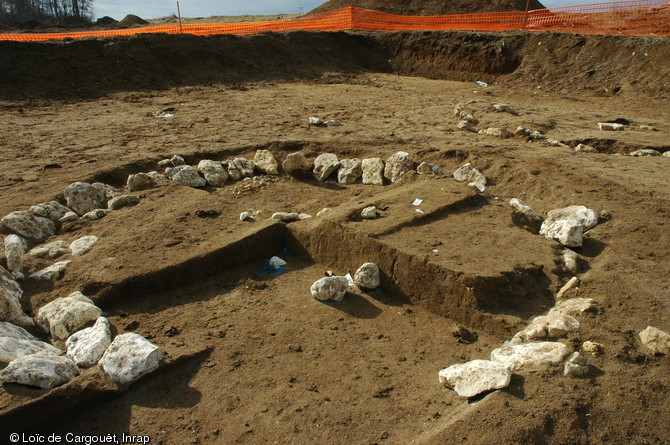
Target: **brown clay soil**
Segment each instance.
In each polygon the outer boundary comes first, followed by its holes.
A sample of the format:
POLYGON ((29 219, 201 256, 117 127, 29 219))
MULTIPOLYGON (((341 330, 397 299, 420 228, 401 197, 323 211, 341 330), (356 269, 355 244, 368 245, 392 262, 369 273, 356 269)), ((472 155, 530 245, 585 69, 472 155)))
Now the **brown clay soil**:
MULTIPOLYGON (((472 0, 433 1, 419 0, 330 0, 311 11, 311 13, 318 13, 350 6, 354 6, 369 9, 395 14, 406 15, 439 15, 493 12, 516 11, 524 11, 526 7, 526 0, 496 0, 484 2, 472 0)), ((529 0, 529 10, 544 9, 543 5, 537 0, 529 0)))
MULTIPOLYGON (((248 38, 156 36, 43 44, 0 43, 2 169, 0 173, 0 215, 62 196, 62 189, 74 181, 100 181, 122 188, 129 173, 153 170, 158 160, 181 153, 191 165, 202 159, 253 158, 256 149, 270 149, 279 160, 301 149, 311 158, 330 151, 342 158, 386 157, 399 150, 440 166, 445 176, 407 175, 400 183, 378 186, 317 183, 310 175, 265 177, 215 188, 194 189, 167 182, 141 193, 138 206, 113 212, 100 221, 67 223, 56 238, 70 241, 86 234, 102 238, 89 254, 73 259, 64 276, 49 286, 25 279, 26 309, 32 315, 46 302, 80 289, 106 312, 116 333, 138 332, 165 350, 162 368, 128 387, 116 387, 98 369, 86 369, 70 383, 49 391, 4 384, 0 390, 0 433, 5 441, 10 433, 145 434, 156 444, 264 443, 405 444, 669 444, 670 366, 666 356, 654 356, 640 344, 637 334, 649 324, 670 332, 669 157, 627 157, 639 147, 670 151, 668 39, 451 32, 374 35, 335 33, 267 34, 248 38), (579 253, 581 286, 568 295, 595 299, 599 311, 580 316, 581 331, 562 341, 577 350, 586 339, 605 345, 602 354, 586 354, 593 368, 585 378, 565 378, 559 370, 516 373, 509 388, 466 400, 438 384, 437 371, 453 364, 484 357, 554 303, 555 292, 571 277, 561 266, 559 245, 513 225, 508 201, 516 196, 542 213, 569 205, 585 205, 609 217, 589 233, 579 253), (308 287, 328 270, 342 275, 369 260, 380 265, 383 286, 372 292, 351 291, 340 304, 313 300, 308 287), (476 99, 468 108, 484 127, 530 127, 571 146, 587 143, 601 150, 597 155, 517 138, 503 140, 457 130, 454 105, 476 99), (468 161, 488 177, 489 196, 452 180, 451 172, 468 161), (289 225, 267 219, 276 210, 317 214, 324 206, 333 209, 322 216, 289 225), (255 274, 275 254, 289 262, 281 276, 265 277, 255 274), (626 132, 599 132, 596 122, 628 119, 626 132), (342 127, 309 127, 309 116, 340 120, 342 127), (383 210, 379 220, 360 220, 360 210, 371 204, 383 210), (494 113, 492 103, 511 104, 520 114, 494 113), (470 343, 453 335, 459 326, 473 333, 470 343), (258 211, 254 222, 239 221, 240 211, 258 211), (173 118, 155 118, 153 112, 170 108, 173 118), (637 131, 640 125, 654 126, 656 131, 637 131), (419 214, 411 202, 422 198, 419 214)), ((25 266, 30 273, 48 264, 31 258, 25 266)))

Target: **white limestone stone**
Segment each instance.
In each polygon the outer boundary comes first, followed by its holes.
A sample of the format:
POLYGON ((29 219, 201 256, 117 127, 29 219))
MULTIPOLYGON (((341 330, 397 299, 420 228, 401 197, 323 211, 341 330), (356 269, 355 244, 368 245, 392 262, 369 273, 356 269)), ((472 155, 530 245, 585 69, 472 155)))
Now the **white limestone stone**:
POLYGON ((173 173, 172 171, 168 176, 172 175, 171 179, 185 186, 197 188, 199 187, 203 187, 207 185, 207 181, 199 174, 198 170, 191 166, 185 165, 174 168, 179 170, 173 173))
POLYGON ((271 219, 275 219, 279 220, 283 222, 292 222, 300 220, 300 214, 295 212, 275 212, 271 217, 271 219))
POLYGON ((52 388, 68 382, 79 374, 79 370, 75 364, 71 360, 66 357, 60 356, 42 356, 38 354, 27 356, 14 360, 2 371, 0 371, 0 379, 6 382, 17 383, 25 385, 38 387, 44 389, 52 388))
POLYGON ((591 341, 585 341, 582 345, 582 351, 586 352, 597 353, 603 350, 603 345, 599 343, 591 341))
POLYGON ((384 161, 380 158, 369 158, 363 160, 361 165, 362 171, 362 183, 370 185, 383 185, 384 181, 383 173, 385 166, 384 161))
POLYGON ((578 352, 573 352, 564 363, 564 375, 572 377, 581 377, 589 373, 590 368, 588 360, 584 356, 578 352))
POLYGON ((655 354, 659 354, 670 355, 670 334, 652 326, 649 326, 639 333, 639 336, 643 345, 645 346, 655 354))
POLYGON ((113 198, 108 201, 107 205, 108 209, 113 210, 117 210, 126 207, 137 205, 140 201, 138 197, 133 195, 127 194, 129 195, 120 195, 113 198))
POLYGON ((598 224, 598 217, 594 211, 584 206, 578 205, 552 210, 547 213, 546 223, 550 224, 555 221, 566 220, 574 220, 580 223, 584 226, 584 231, 590 230, 598 224))
POLYGON ((265 174, 270 175, 278 175, 278 163, 272 152, 268 150, 262 149, 261 150, 257 150, 253 160, 254 165, 257 170, 265 174))
POLYGON ((27 255, 33 256, 39 258, 45 258, 54 259, 59 257, 70 252, 68 248, 69 242, 62 240, 57 240, 43 245, 37 246, 29 251, 27 255))
POLYGON ((467 163, 462 166, 453 172, 453 178, 459 182, 467 183, 470 186, 474 187, 480 191, 484 192, 487 181, 486 177, 469 163, 467 163))
POLYGON ((32 213, 25 211, 15 211, 3 217, 0 223, 2 227, 8 231, 19 235, 25 239, 38 243, 44 241, 46 238, 55 234, 55 223, 49 219, 33 215, 32 213))
POLYGON ((579 270, 578 255, 573 251, 569 249, 565 249, 563 253, 563 262, 567 270, 573 274, 577 274, 579 270))
POLYGON ((323 182, 334 172, 340 167, 340 162, 335 154, 331 153, 323 153, 316 158, 314 162, 314 168, 313 172, 314 176, 319 182, 323 182))
POLYGON ((361 212, 361 217, 364 219, 375 219, 377 216, 377 210, 376 206, 371 206, 364 208, 361 212))
POLYGON ((27 245, 25 241, 20 236, 13 234, 5 236, 4 243, 4 247, 7 266, 10 272, 17 280, 21 280, 24 278, 23 267, 25 252, 27 245))
POLYGON ((125 384, 133 382, 158 368, 163 351, 157 346, 153 344, 139 334, 133 333, 127 333, 116 336, 97 365, 117 383, 125 384))
POLYGON ((354 275, 354 281, 356 285, 362 289, 376 289, 380 284, 380 272, 378 267, 375 263, 367 262, 358 268, 354 275))
POLYGON ((25 356, 35 354, 39 354, 43 356, 56 355, 62 355, 63 351, 45 342, 38 340, 34 340, 20 339, 8 337, 0 337, 0 363, 8 364, 12 361, 25 356))
POLYGON ((58 222, 62 224, 75 221, 79 219, 79 215, 72 211, 68 211, 60 218, 58 222))
POLYGON ((47 281, 58 279, 62 276, 65 270, 71 261, 69 260, 63 260, 65 261, 60 261, 53 264, 32 274, 31 273, 31 278, 43 280, 49 280, 47 281))
POLYGON ((229 174, 223 166, 221 162, 210 160, 202 160, 198 163, 197 170, 200 171, 209 185, 215 187, 221 187, 229 180, 229 174))
POLYGON ((157 186, 157 181, 148 174, 146 173, 138 173, 129 175, 127 182, 127 187, 130 192, 140 191, 152 188, 157 186))
POLYGON ((393 183, 395 183, 402 179, 405 173, 414 169, 414 162, 410 154, 403 151, 399 151, 387 158, 384 170, 384 177, 388 179, 393 183))
POLYGON ((322 301, 330 300, 338 302, 344 298, 349 282, 347 278, 340 276, 333 276, 329 277, 324 277, 314 282, 310 289, 313 297, 322 301))
POLYGON ((532 342, 514 345, 507 345, 496 349, 491 352, 491 360, 501 363, 513 371, 533 369, 547 369, 562 364, 565 357, 572 352, 568 347, 561 343, 557 342, 532 342))
POLYGON ((243 157, 237 157, 231 161, 235 166, 235 167, 240 173, 242 178, 250 177, 254 177, 254 172, 255 166, 254 161, 243 157))
POLYGON ((657 150, 651 149, 639 149, 629 153, 629 156, 637 157, 650 156, 661 156, 661 152, 657 150))
POLYGON ((576 153, 577 152, 592 153, 599 153, 599 151, 595 148, 591 146, 584 144, 578 144, 575 148, 576 153))
POLYGON ((37 320, 38 325, 47 332, 56 340, 65 340, 72 334, 83 328, 88 324, 97 320, 100 316, 102 312, 91 300, 80 292, 74 292, 67 297, 59 298, 51 302, 44 306, 38 311, 37 320))
POLYGON ((456 364, 444 369, 439 372, 439 382, 442 384, 455 390, 459 396, 469 398, 485 392, 507 387, 510 384, 512 372, 504 365, 498 362, 485 360, 473 360, 463 364, 456 364))
POLYGON ((54 222, 56 222, 66 214, 70 210, 57 201, 51 201, 31 206, 29 211, 35 215, 49 219, 54 222))
POLYGON ((19 284, 12 275, 0 265, 0 321, 9 322, 18 325, 25 326, 34 325, 32 319, 25 314, 23 310, 20 302, 23 292, 19 284))
POLYGON ((303 152, 295 152, 297 153, 292 153, 286 156, 286 158, 282 164, 283 170, 287 173, 293 173, 297 171, 310 171, 313 166, 313 162, 309 161, 303 152))
POLYGON ((99 317, 93 327, 86 328, 74 333, 66 340, 67 356, 76 363, 79 368, 86 368, 96 365, 102 357, 111 343, 112 339, 109 322, 105 317, 99 317))
POLYGON ((114 187, 110 185, 102 183, 94 183, 90 185, 94 188, 100 190, 104 194, 106 202, 118 196, 123 195, 120 191, 114 187))
POLYGON ((571 316, 560 312, 550 312, 549 314, 536 317, 521 331, 515 335, 511 341, 511 345, 545 338, 559 338, 567 336, 567 334, 578 331, 581 327, 579 322, 571 316))
POLYGON ((512 221, 516 225, 526 229, 535 234, 539 232, 543 219, 536 211, 517 198, 512 198, 509 202, 513 209, 512 216, 512 221))
POLYGON ((459 129, 470 132, 474 133, 478 133, 479 130, 478 130, 476 126, 467 120, 462 120, 458 122, 457 127, 459 129))
POLYGON ((84 214, 81 218, 83 220, 88 220, 93 221, 101 219, 108 215, 111 211, 110 209, 104 208, 105 209, 99 208, 101 209, 97 209, 91 210, 91 211, 84 214))
POLYGON ((558 302, 549 312, 549 314, 558 313, 574 316, 596 309, 596 304, 594 300, 590 298, 574 298, 558 302))
POLYGON ((577 248, 582 246, 583 241, 584 225, 578 221, 571 219, 565 219, 549 222, 546 219, 542 224, 540 231, 540 235, 542 235, 549 239, 554 239, 564 246, 569 247, 577 248))
POLYGON ((67 206, 76 213, 81 216, 95 209, 102 208, 106 208, 108 199, 105 190, 100 187, 95 187, 89 183, 81 182, 75 182, 64 189, 64 195, 67 202, 67 206))
POLYGON ((33 341, 39 341, 39 339, 31 334, 27 331, 21 327, 15 325, 9 322, 0 321, 0 337, 14 338, 15 339, 33 341))
POLYGON ((99 237, 93 235, 81 237, 74 241, 70 244, 69 248, 72 253, 73 257, 78 257, 88 253, 99 240, 99 237))
POLYGON ((186 161, 185 160, 182 156, 178 155, 174 155, 170 158, 170 162, 174 167, 186 165, 186 161))
POLYGON ((502 128, 496 128, 491 127, 479 130, 478 134, 492 136, 504 139, 514 137, 514 133, 506 129, 502 128))
POLYGON ((598 126, 601 131, 623 131, 626 127, 622 124, 614 123, 597 123, 598 126))
POLYGON ((338 182, 342 184, 353 184, 360 179, 363 174, 362 165, 362 161, 356 157, 352 159, 344 159, 340 161, 340 167, 338 171, 338 182))

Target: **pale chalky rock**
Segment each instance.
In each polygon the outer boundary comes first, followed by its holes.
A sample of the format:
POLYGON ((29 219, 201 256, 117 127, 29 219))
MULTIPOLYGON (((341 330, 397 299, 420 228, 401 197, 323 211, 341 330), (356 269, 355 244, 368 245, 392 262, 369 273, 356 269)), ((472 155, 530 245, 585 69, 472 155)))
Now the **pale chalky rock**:
POLYGON ((417 168, 417 173, 421 175, 442 175, 441 169, 437 165, 426 163, 428 162, 421 162, 417 168))
POLYGON ((43 245, 37 246, 29 251, 27 255, 33 256, 39 258, 45 258, 54 259, 59 257, 70 252, 68 248, 69 242, 62 240, 57 240, 43 245))
POLYGON ((324 277, 314 282, 310 289, 313 297, 322 301, 330 300, 338 302, 344 298, 349 282, 347 278, 340 276, 333 276, 329 277, 324 277))
POLYGON ((75 364, 71 360, 66 357, 60 356, 42 356, 38 354, 27 356, 14 360, 2 371, 0 371, 0 379, 6 382, 38 387, 44 389, 52 388, 68 382, 79 374, 79 370, 75 364))
POLYGON ((478 134, 492 136, 505 139, 514 137, 514 133, 506 129, 502 128, 495 128, 492 127, 488 128, 479 130, 478 134))
POLYGON ((0 337, 10 338, 22 340, 35 341, 39 341, 39 339, 31 334, 23 328, 15 325, 9 322, 0 321, 0 337))
POLYGON ((47 280, 47 281, 59 279, 63 276, 65 270, 71 261, 69 260, 63 260, 65 261, 60 261, 53 264, 30 275, 31 278, 42 280, 47 280))
POLYGON ((639 336, 643 345, 645 346, 655 354, 659 354, 670 355, 670 334, 651 326, 649 326, 639 333, 639 336))
POLYGON ((229 175, 229 178, 233 181, 237 181, 243 178, 244 177, 239 167, 234 161, 235 160, 232 160, 228 161, 222 162, 222 164, 226 169, 229 175))
POLYGON ((120 191, 114 187, 110 185, 102 183, 94 183, 90 185, 94 188, 100 190, 104 194, 106 202, 115 197, 122 195, 120 191))
POLYGON ((170 159, 170 163, 174 166, 176 167, 185 165, 186 163, 185 159, 182 156, 178 155, 173 155, 170 159))
POLYGON ((111 210, 106 208, 104 209, 100 208, 102 209, 95 209, 90 211, 83 215, 80 219, 93 221, 101 219, 108 215, 111 211, 111 210))
POLYGON ((629 156, 637 157, 650 156, 661 156, 661 154, 659 151, 652 149, 639 149, 629 153, 629 156))
POLYGON ((510 343, 515 344, 547 338, 558 338, 565 337, 569 333, 578 331, 581 328, 579 322, 571 316, 560 312, 554 312, 547 315, 535 317, 525 328, 514 336, 510 343))
POLYGON ((667 152, 664 152, 662 156, 666 157, 670 157, 670 151, 665 151, 667 152))
POLYGON ((165 175, 160 173, 156 171, 151 171, 145 174, 152 179, 157 183, 168 180, 168 179, 165 175))
POLYGON ((409 153, 403 151, 399 151, 387 158, 384 170, 384 177, 388 179, 393 183, 399 182, 406 173, 414 169, 414 162, 409 153))
POLYGON ((537 212, 517 198, 512 198, 509 202, 513 209, 512 216, 512 220, 514 224, 535 234, 539 233, 540 228, 542 224, 543 219, 537 212))
POLYGON ((43 217, 51 220, 54 222, 58 222, 70 209, 64 206, 57 201, 51 201, 31 206, 29 210, 32 213, 37 216, 43 217))
POLYGON ((232 160, 231 162, 240 173, 242 178, 250 177, 254 177, 254 171, 255 165, 253 160, 250 160, 243 157, 239 157, 232 160))
POLYGON ((23 292, 19 284, 9 272, 0 265, 0 321, 10 322, 16 325, 28 326, 34 324, 31 318, 24 313, 20 302, 23 292))
POLYGON ((374 206, 370 206, 365 208, 361 211, 361 218, 366 219, 375 219, 377 216, 377 208, 374 206))
POLYGON ((146 173, 138 173, 129 175, 127 182, 127 187, 130 192, 140 191, 152 188, 157 186, 157 181, 148 174, 146 173))
POLYGON ((241 212, 239 217, 240 221, 244 221, 248 219, 252 220, 253 218, 250 213, 251 212, 243 211, 245 212, 241 212))
POLYGON ((580 281, 578 277, 575 276, 570 279, 566 284, 561 287, 556 296, 556 300, 560 300, 564 298, 567 293, 571 290, 579 286, 580 281))
POLYGON ((95 209, 106 208, 108 199, 106 195, 106 191, 100 187, 95 187, 89 183, 81 182, 75 182, 64 189, 64 195, 67 202, 67 207, 79 215, 82 216, 95 209))
POLYGON ((165 176, 166 176, 170 179, 174 180, 174 178, 177 174, 189 166, 183 165, 179 165, 181 166, 167 167, 165 170, 165 176))
POLYGON ((309 161, 303 152, 295 152, 297 153, 292 153, 286 156, 286 158, 282 164, 282 167, 285 172, 290 174, 299 171, 309 171, 312 169, 313 165, 311 161, 309 161))
POLYGON ((271 219, 274 219, 279 220, 286 223, 300 220, 300 214, 295 212, 275 212, 271 217, 271 219))
POLYGON ((545 220, 542 225, 539 233, 549 239, 554 239, 564 246, 577 248, 582 246, 583 241, 584 225, 575 220, 560 220, 549 223, 545 220))
POLYGON ((298 219, 301 221, 306 220, 312 218, 312 215, 305 213, 301 213, 298 215, 298 219))
POLYGON ((72 211, 69 211, 64 214, 62 218, 60 218, 58 222, 62 224, 75 221, 79 219, 79 215, 72 211))
POLYGON ((126 207, 133 206, 137 205, 140 201, 138 197, 133 195, 120 195, 113 198, 108 201, 107 205, 109 210, 117 210, 126 207))
POLYGON ((601 352, 603 349, 603 345, 599 343, 591 341, 585 341, 582 345, 582 349, 584 352, 597 353, 601 352))
POLYGON ((362 289, 376 289, 380 284, 380 272, 378 267, 375 263, 367 262, 358 268, 354 275, 354 281, 356 285, 362 289))
POLYGON ((507 367, 512 371, 517 371, 529 369, 545 369, 554 367, 563 363, 564 358, 572 352, 568 347, 561 343, 557 342, 535 342, 513 345, 507 345, 496 349, 491 352, 491 360, 499 362, 507 367))
POLYGON ((45 342, 36 339, 34 340, 19 339, 7 337, 0 337, 0 363, 6 364, 12 361, 22 357, 34 354, 39 354, 43 356, 54 356, 63 355, 63 351, 45 342))
POLYGON ((584 227, 585 231, 594 228, 598 223, 598 218, 596 213, 592 210, 584 206, 570 206, 565 208, 555 209, 548 212, 546 221, 550 223, 554 221, 570 219, 571 220, 575 220, 581 223, 584 227))
POLYGON ((352 159, 344 159, 340 161, 340 167, 338 171, 338 182, 342 184, 353 184, 360 179, 363 174, 362 166, 362 162, 360 159, 354 158, 352 159))
POLYGON ((207 160, 201 160, 197 166, 197 170, 200 171, 209 185, 215 187, 221 187, 229 180, 229 174, 219 161, 207 160))
POLYGON ((465 110, 465 108, 467 104, 457 104, 454 109, 454 115, 460 119, 461 119, 474 125, 476 125, 480 122, 465 110))
POLYGON ((105 317, 99 317, 93 327, 86 328, 72 334, 66 341, 67 357, 74 361, 77 366, 81 368, 86 368, 96 365, 100 360, 111 343, 112 339, 109 322, 105 317))
POLYGON ((185 186, 197 188, 206 186, 207 182, 198 172, 194 167, 190 166, 181 166, 180 170, 172 176, 172 180, 185 186))
POLYGON ((567 271, 571 272, 573 274, 577 274, 579 270, 579 262, 578 255, 573 251, 569 249, 565 249, 563 253, 563 262, 565 267, 567 271))
POLYGON ((33 215, 32 213, 25 211, 15 211, 2 218, 1 223, 2 227, 8 231, 16 234, 30 241, 39 243, 45 240, 46 238, 55 234, 55 223, 49 219, 33 215))
POLYGON ((498 112, 504 112, 509 113, 514 115, 518 115, 519 113, 513 108, 510 105, 502 103, 498 103, 493 105, 494 110, 498 112))
POLYGON ((564 363, 564 375, 572 377, 581 377, 589 373, 590 368, 588 360, 582 355, 578 352, 572 353, 564 363))
POLYGON ((70 244, 69 248, 75 258, 76 257, 81 256, 89 252, 93 247, 99 240, 99 237, 93 235, 89 236, 84 236, 74 241, 70 244))
POLYGON ((595 301, 590 298, 574 298, 559 302, 550 310, 548 314, 553 314, 558 313, 573 316, 579 315, 585 312, 594 311, 597 307, 595 301))
POLYGON ((17 280, 21 280, 24 278, 23 267, 25 252, 27 246, 25 241, 20 236, 13 234, 5 236, 4 243, 4 247, 7 266, 10 272, 17 280))
POLYGON ((40 308, 37 315, 37 322, 39 326, 51 335, 51 337, 57 340, 65 340, 72 334, 83 328, 88 324, 97 320, 102 313, 101 309, 94 305, 93 301, 88 298, 80 292, 74 292, 67 297, 59 298, 40 308))
POLYGON ((473 187, 482 192, 484 192, 487 181, 486 177, 469 163, 466 163, 455 171, 453 172, 453 176, 456 181, 467 183, 469 186, 473 187))
POLYGON ((257 170, 265 174, 270 175, 278 175, 278 163, 276 159, 273 154, 269 150, 261 149, 262 150, 257 150, 253 160, 254 165, 257 170))
POLYGON ((164 169, 168 167, 172 167, 174 166, 172 163, 171 159, 164 159, 162 160, 157 162, 157 167, 161 169, 164 169))
POLYGON ((478 133, 478 131, 479 131, 475 125, 470 122, 466 120, 462 120, 458 122, 457 127, 459 129, 470 132, 474 133, 478 133))
POLYGON ((315 159, 314 164, 313 176, 320 182, 324 182, 328 177, 340 167, 340 162, 335 154, 331 153, 325 153, 320 155, 315 159))
POLYGON ((591 146, 584 144, 578 144, 575 148, 576 153, 577 152, 592 153, 599 153, 599 151, 595 148, 591 146))
POLYGON ((553 146, 565 148, 570 148, 568 145, 558 140, 548 138, 547 137, 546 142, 553 146))
POLYGON ((621 124, 615 123, 597 123, 598 126, 601 131, 623 131, 625 128, 625 126, 621 124))
POLYGON ((333 209, 327 207, 322 209, 315 215, 318 217, 322 216, 327 213, 331 211, 333 209))
POLYGON ((485 360, 473 360, 463 364, 456 364, 444 369, 439 372, 439 382, 446 386, 454 389, 459 396, 469 398, 488 391, 505 388, 510 384, 512 372, 504 365, 497 362, 485 360))
POLYGON ((384 161, 380 158, 369 158, 363 160, 361 165, 362 169, 362 183, 370 185, 383 185, 384 181, 383 173, 385 166, 384 161))
POLYGON ((97 365, 117 383, 124 384, 130 383, 135 381, 158 368, 163 351, 158 347, 140 335, 133 333, 125 333, 117 336, 110 345, 97 365))

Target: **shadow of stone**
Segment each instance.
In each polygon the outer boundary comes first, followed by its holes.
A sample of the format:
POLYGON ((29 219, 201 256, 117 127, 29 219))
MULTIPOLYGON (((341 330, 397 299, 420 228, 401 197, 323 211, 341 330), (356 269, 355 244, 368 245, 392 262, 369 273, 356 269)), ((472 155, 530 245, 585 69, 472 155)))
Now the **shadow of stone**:
POLYGON ((373 304, 361 295, 347 292, 345 295, 343 300, 339 302, 334 302, 324 301, 322 303, 339 310, 353 317, 361 319, 371 319, 375 318, 381 314, 382 310, 373 304))

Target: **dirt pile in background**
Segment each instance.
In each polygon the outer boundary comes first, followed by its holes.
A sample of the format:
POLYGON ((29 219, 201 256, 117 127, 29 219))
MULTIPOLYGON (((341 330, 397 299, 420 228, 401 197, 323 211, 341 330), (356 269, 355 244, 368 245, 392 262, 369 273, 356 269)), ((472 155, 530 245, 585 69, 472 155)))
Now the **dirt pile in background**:
MULTIPOLYGON (((525 10, 526 0, 495 0, 488 2, 473 0, 461 0, 443 1, 433 0, 429 1, 419 0, 331 0, 314 9, 311 13, 319 13, 349 6, 353 6, 401 15, 435 15, 458 14, 488 12, 519 11, 525 10)), ((538 0, 530 0, 530 10, 543 9, 543 5, 538 0)))
POLYGON ((124 16, 124 18, 119 23, 120 26, 125 27, 139 26, 148 24, 148 22, 138 16, 131 14, 124 16))

